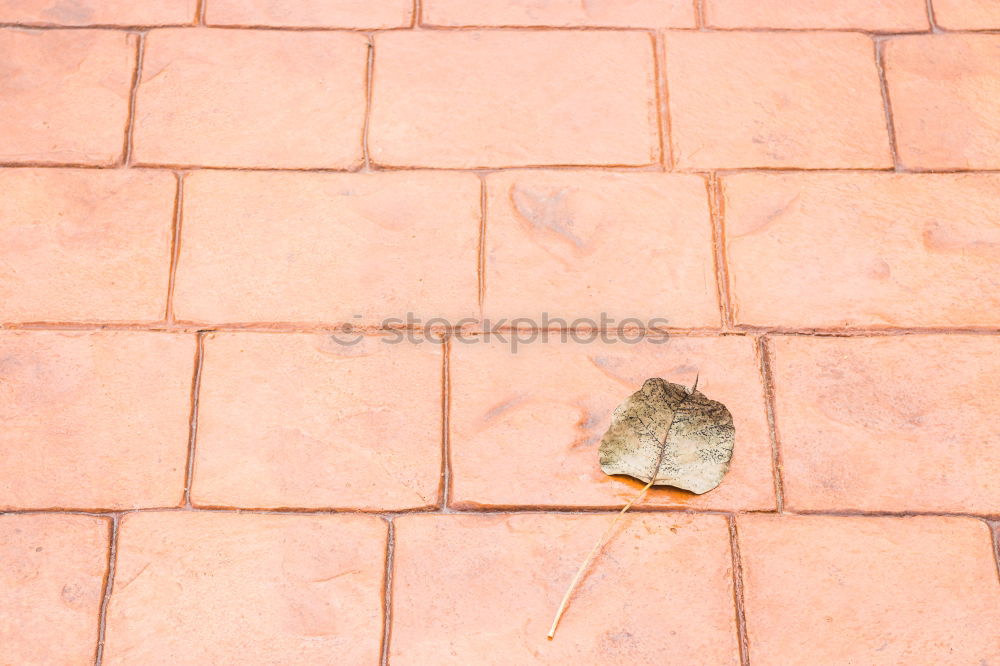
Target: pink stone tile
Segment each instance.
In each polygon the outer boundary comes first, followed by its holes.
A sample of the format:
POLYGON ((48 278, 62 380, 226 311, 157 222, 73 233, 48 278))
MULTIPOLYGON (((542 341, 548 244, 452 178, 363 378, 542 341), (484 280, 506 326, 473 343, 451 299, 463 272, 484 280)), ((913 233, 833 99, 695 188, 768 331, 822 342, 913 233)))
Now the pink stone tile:
POLYGON ((1000 29, 1000 4, 993 0, 932 0, 935 21, 939 27, 951 30, 995 30, 1000 29))
POLYGON ((691 386, 699 372, 699 391, 726 404, 734 416, 736 443, 731 469, 720 487, 702 496, 675 489, 653 488, 642 505, 729 510, 768 510, 774 508, 770 442, 760 377, 752 340, 744 337, 673 337, 661 344, 650 339, 637 344, 622 342, 561 343, 554 334, 548 343, 523 344, 512 355, 509 344, 453 341, 450 364, 450 438, 452 503, 462 507, 551 506, 617 507, 633 497, 643 484, 623 476, 608 477, 598 465, 598 445, 609 424, 611 412, 651 376, 691 386))
POLYGON ((127 664, 172 665, 179 664, 378 664, 383 630, 383 582, 387 532, 386 522, 371 516, 311 516, 217 513, 181 511, 127 514, 121 522, 114 586, 108 607, 104 665, 127 664))
POLYGON ((893 39, 884 44, 884 57, 887 87, 891 103, 900 163, 908 169, 1000 169, 1000 69, 996 66, 1000 58, 1000 35, 940 34, 893 39))
POLYGON ((869 517, 739 516, 738 521, 750 662, 761 666, 793 664, 976 664, 989 663, 1000 651, 1000 638, 994 628, 1000 624, 1000 608, 995 601, 1000 593, 988 526, 970 518, 921 517, 901 518, 869 517))
POLYGON ((858 30, 881 32, 925 31, 930 29, 926 0, 880 0, 873 2, 866 0, 799 0, 792 2, 781 0, 703 0, 706 25, 711 27, 734 28, 819 29, 858 30))
POLYGON ((375 39, 374 84, 368 146, 374 163, 391 166, 427 166, 456 168, 574 164, 643 165, 658 161, 659 147, 653 44, 648 33, 618 31, 409 31, 381 33, 375 39))
POLYGON ((142 76, 137 94, 133 152, 137 163, 148 164, 293 168, 355 168, 362 163, 362 133, 366 103, 367 40, 363 35, 339 32, 203 29, 167 29, 151 31, 146 37, 142 76))
POLYGON ((581 316, 598 320, 602 312, 620 321, 636 317, 644 325, 654 318, 665 320, 659 324, 679 327, 718 326, 720 322, 706 183, 702 177, 674 174, 558 171, 510 171, 487 176, 486 276, 485 315, 491 319, 529 317, 540 323, 543 312, 570 322, 581 316))
POLYGON ((802 168, 884 168, 892 166, 886 121, 873 44, 869 37, 858 34, 811 32, 806 33, 724 32, 709 33, 676 31, 665 37, 671 131, 676 165, 686 169, 777 167, 802 168))
POLYGON ((4 453, 4 465, 0 467, 0 509, 41 508, 123 509, 177 505, 181 500, 186 469, 192 372, 195 348, 193 335, 141 332, 1 331, 0 336, 0 448, 4 453))
POLYGON ((0 307, 0 319, 7 321, 32 321, 109 320, 113 321, 158 320, 164 316, 169 277, 176 182, 172 173, 137 170, 53 169, 0 169, 0 307))
POLYGON ((592 664, 661 663, 665 655, 678 663, 739 664, 728 531, 723 516, 633 515, 626 517, 575 593, 553 641, 545 639, 555 611, 580 562, 611 521, 611 516, 531 515, 417 515, 396 518, 391 631, 389 661, 396 666, 435 664, 592 664))
POLYGON ((691 28, 695 26, 694 3, 689 0, 561 0, 479 0, 472 2, 465 0, 422 0, 422 22, 427 25, 454 26, 538 26, 571 27, 576 26, 609 27, 691 28))
MULTIPOLYGON (((337 342, 332 336, 255 333, 217 333, 206 337, 204 364, 201 379, 192 501, 198 505, 316 508, 331 507, 389 511, 437 505, 441 479, 441 344, 432 342, 388 344, 395 337, 362 339, 352 346, 337 342)), ((339 336, 346 343, 355 337, 339 336)))
POLYGON ((379 29, 410 26, 413 21, 414 0, 300 0, 290 3, 279 0, 211 0, 206 6, 205 19, 208 25, 264 26, 299 27, 323 27, 365 29, 379 29))
POLYGON ((198 0, 158 0, 154 2, 145 2, 134 0, 0 0, 0 22, 33 25, 94 26, 133 26, 190 24, 195 23, 198 0))
POLYGON ((48 514, 0 515, 0 640, 3 664, 47 664, 86 665, 93 664, 98 638, 99 617, 108 558, 110 520, 91 516, 48 514))
POLYGON ((1000 513, 1000 449, 996 439, 1000 413, 1000 339, 993 336, 894 336, 879 338, 776 338, 772 344, 772 361, 786 506, 796 510, 1000 513))
POLYGON ((1000 265, 1000 216, 995 203, 1000 200, 1000 178, 994 175, 866 174, 741 174, 723 178, 727 251, 738 324, 798 327, 917 326, 995 326, 1000 320, 1000 288, 993 276, 1000 265))
POLYGON ((378 323, 387 318, 405 318, 407 311, 424 320, 443 316, 454 322, 477 314, 477 267, 480 214, 480 183, 472 174, 413 172, 349 174, 264 173, 201 171, 185 178, 184 222, 174 301, 178 318, 201 321, 285 321, 378 323))
POLYGON ((24 163, 113 165, 123 154, 132 79, 135 67, 136 36, 128 33, 98 30, 37 30, 0 28, 0 97, 0 163, 24 163))

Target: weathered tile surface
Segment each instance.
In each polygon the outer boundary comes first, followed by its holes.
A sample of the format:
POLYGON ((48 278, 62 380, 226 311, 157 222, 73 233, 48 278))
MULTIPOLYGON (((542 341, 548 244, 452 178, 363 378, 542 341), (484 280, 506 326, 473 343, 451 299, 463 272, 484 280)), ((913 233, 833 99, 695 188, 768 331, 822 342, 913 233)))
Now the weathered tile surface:
POLYGON ((485 317, 530 317, 540 324, 543 313, 572 322, 580 316, 597 320, 605 312, 619 323, 632 317, 631 325, 647 325, 652 318, 663 319, 660 324, 678 327, 719 326, 719 313, 706 182, 702 177, 653 173, 605 173, 562 171, 517 171, 487 176, 486 273, 485 317))
POLYGON ((1000 651, 1000 638, 992 628, 1000 624, 1000 609, 995 601, 1000 590, 991 551, 990 531, 986 524, 971 518, 916 517, 912 518, 859 517, 745 516, 737 519, 742 563, 750 659, 754 664, 827 663, 906 664, 989 663, 1000 651))
POLYGON ((650 339, 637 344, 622 342, 560 342, 557 333, 546 343, 522 344, 513 355, 508 344, 457 341, 452 344, 450 437, 452 502, 462 506, 620 506, 636 494, 643 484, 625 477, 609 477, 599 469, 597 448, 615 408, 652 376, 691 386, 699 372, 699 391, 727 405, 734 417, 736 445, 731 468, 720 488, 701 496, 677 489, 653 488, 642 503, 647 505, 734 510, 766 510, 774 508, 769 439, 762 390, 752 340, 742 337, 673 337, 663 343, 650 339))
POLYGON ((442 316, 454 322, 477 314, 477 262, 480 219, 480 182, 471 174, 412 172, 361 174, 254 173, 201 171, 185 178, 184 221, 174 303, 178 318, 202 321, 299 321, 377 324, 390 317, 405 320, 408 311, 424 322, 442 316))
POLYGON ((367 29, 389 28, 409 26, 413 21, 414 3, 410 0, 319 0, 298 0, 292 4, 279 0, 212 0, 207 4, 205 18, 208 25, 307 27, 321 27, 367 29))
POLYGON ((1000 264, 1000 180, 994 175, 823 174, 740 174, 723 178, 727 253, 738 324, 796 327, 860 327, 873 326, 936 327, 996 326, 1000 321, 1000 286, 993 277, 1000 264))
POLYGON ((478 0, 472 3, 465 0, 422 0, 422 19, 424 24, 446 26, 538 26, 571 27, 579 26, 612 27, 690 28, 695 26, 694 4, 688 0, 588 0, 584 2, 577 0, 478 0))
POLYGON ((676 31, 665 36, 671 132, 677 166, 688 169, 775 167, 806 168, 885 168, 892 165, 882 97, 871 38, 860 34, 807 32, 803 33, 732 32, 706 33, 676 31))
POLYGON ((142 74, 136 98, 134 152, 136 163, 228 167, 319 168, 352 168, 362 164, 362 134, 366 103, 367 39, 362 35, 342 32, 260 31, 185 29, 153 30, 146 36, 142 74))
POLYGON ((4 331, 0 333, 0 432, 0 450, 4 450, 4 464, 0 469, 0 508, 46 508, 123 509, 177 505, 182 499, 188 444, 190 401, 195 344, 194 335, 142 332, 4 331))
POLYGON ((249 507, 348 508, 389 511, 437 505, 441 470, 441 345, 431 341, 388 343, 397 337, 376 338, 347 335, 296 335, 257 333, 220 333, 207 336, 200 391, 196 455, 192 499, 195 504, 249 507))
POLYGON ((103 663, 110 665, 139 663, 154 665, 225 663, 292 664, 377 664, 382 636, 382 585, 387 533, 385 521, 371 516, 312 516, 170 512, 128 514, 121 523, 114 585, 107 613, 106 643, 103 663))
POLYGON ((98 320, 113 321, 160 320, 164 315, 168 288, 176 181, 172 173, 136 170, 52 169, 1 169, 0 174, 0 298, 0 321, 65 321, 98 320))
POLYGON ((395 519, 396 537, 390 662, 402 666, 413 664, 642 663, 661 661, 666 654, 680 662, 739 664, 728 531, 722 516, 634 515, 625 518, 575 594, 553 641, 546 640, 546 633, 565 590, 583 558, 607 526, 612 516, 525 515, 437 516, 408 516, 395 519))
POLYGON ((111 521, 107 518, 46 514, 0 515, 0 641, 3 664, 45 664, 92 665, 97 645, 99 617, 107 565, 111 521))
POLYGON ((123 155, 132 78, 135 64, 137 38, 129 33, 95 30, 35 30, 0 28, 0 97, 0 163, 113 165, 123 155))
POLYGON ((575 164, 645 165, 657 161, 659 153, 653 42, 647 33, 619 31, 427 31, 382 33, 375 39, 376 63, 369 136, 371 159, 378 164, 393 166, 427 166, 456 168, 575 164))
POLYGON ((711 27, 726 28, 824 29, 888 32, 927 31, 929 26, 926 0, 881 0, 874 2, 863 0, 799 0, 792 2, 781 0, 703 0, 706 24, 711 27))

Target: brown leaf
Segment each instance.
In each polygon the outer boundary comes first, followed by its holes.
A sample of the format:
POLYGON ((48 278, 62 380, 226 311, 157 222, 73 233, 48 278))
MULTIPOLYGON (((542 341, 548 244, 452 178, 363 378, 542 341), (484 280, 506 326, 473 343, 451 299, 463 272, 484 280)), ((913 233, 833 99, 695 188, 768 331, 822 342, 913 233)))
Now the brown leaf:
POLYGON ((731 414, 724 405, 708 398, 695 388, 690 389, 658 378, 651 378, 613 412, 611 426, 603 437, 599 450, 601 468, 608 475, 624 474, 654 485, 668 485, 702 494, 718 486, 728 470, 733 451, 735 431, 731 414))

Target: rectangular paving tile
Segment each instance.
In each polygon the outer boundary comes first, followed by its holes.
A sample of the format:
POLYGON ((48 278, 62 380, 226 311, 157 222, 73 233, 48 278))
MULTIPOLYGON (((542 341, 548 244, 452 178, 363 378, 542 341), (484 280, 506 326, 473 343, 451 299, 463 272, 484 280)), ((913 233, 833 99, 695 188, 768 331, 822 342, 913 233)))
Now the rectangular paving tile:
POLYGON ((394 510, 429 507, 438 503, 441 468, 441 345, 434 342, 389 344, 397 337, 373 338, 347 335, 305 335, 254 333, 219 333, 207 335, 200 389, 196 454, 192 499, 196 505, 394 510))
POLYGON ((0 22, 31 25, 92 26, 146 26, 192 24, 196 21, 197 0, 158 0, 154 2, 139 2, 129 0, 0 0, 0 22))
POLYGON ((414 0, 338 0, 334 3, 327 0, 300 0, 290 3, 279 0, 212 0, 206 5, 205 18, 207 25, 306 27, 321 27, 367 29, 377 29, 410 26, 413 21, 414 0))
POLYGON ((871 174, 741 174, 723 178, 726 237, 736 321, 742 324, 801 327, 901 326, 905 327, 996 326, 1000 321, 1000 287, 992 277, 1000 264, 1000 179, 995 175, 921 175, 871 174))
POLYGON ((649 33, 621 31, 422 31, 381 33, 376 37, 373 93, 368 147, 374 163, 392 166, 427 166, 455 168, 575 164, 644 165, 658 161, 659 147, 653 43, 649 33))
POLYGON ((783 0, 703 0, 706 26, 722 28, 828 29, 885 32, 925 31, 930 29, 926 0, 881 0, 874 2, 867 0, 798 0, 794 3, 783 0))
POLYGON ((112 321, 161 320, 164 315, 169 277, 176 180, 172 173, 137 170, 56 169, 0 169, 0 306, 0 321, 68 321, 99 320, 112 321))
POLYGON ((612 516, 532 515, 415 515, 396 518, 389 663, 399 666, 434 664, 596 664, 661 662, 665 655, 679 663, 739 664, 728 529, 722 516, 634 515, 626 517, 575 593, 553 641, 545 639, 555 610, 583 558, 607 527, 612 516))
POLYGON ((291 168, 353 168, 362 163, 362 133, 366 104, 367 39, 363 35, 344 32, 202 29, 175 29, 152 30, 146 37, 142 73, 136 99, 134 139, 134 157, 137 163, 148 164, 291 168))
POLYGON ((695 26, 694 3, 688 0, 559 0, 479 0, 472 2, 466 0, 422 0, 422 22, 426 25, 453 26, 535 26, 572 27, 576 26, 609 27, 691 28, 695 26))
POLYGON ((993 0, 932 0, 935 21, 939 27, 951 30, 1000 30, 1000 4, 993 0))
POLYGON ((1000 67, 1000 35, 948 35, 940 34, 892 39, 884 44, 886 81, 891 105, 899 159, 903 167, 911 169, 1000 169, 1000 67))
POLYGON ((316 665, 378 663, 383 630, 383 584, 387 535, 386 522, 376 517, 243 514, 180 511, 131 513, 121 521, 114 585, 107 613, 104 664, 224 664, 247 663, 316 665))
POLYGON ((443 316, 454 322, 477 314, 477 268, 480 218, 480 182, 471 174, 412 172, 349 174, 266 173, 201 171, 185 178, 183 233, 175 290, 175 308, 179 319, 203 321, 282 321, 378 323, 387 318, 405 318, 407 311, 424 320, 443 316))
POLYGON ((487 176, 488 191, 485 260, 486 272, 485 315, 491 319, 529 317, 539 323, 542 313, 572 321, 578 317, 598 318, 603 312, 619 321, 635 318, 633 325, 661 317, 661 324, 680 327, 718 326, 720 322, 706 182, 702 177, 676 174, 557 171, 510 171, 487 176))
POLYGON ((1000 594, 989 529, 985 523, 969 518, 917 517, 907 518, 787 516, 742 516, 737 519, 743 572, 746 619, 751 663, 763 666, 772 664, 859 663, 876 665, 919 664, 986 664, 1000 653, 1000 637, 994 628, 1000 624, 1000 608, 995 601, 1000 594))
POLYGON ((107 568, 111 520, 92 516, 48 514, 0 515, 0 645, 4 664, 46 664, 93 665, 98 640, 99 617, 107 568))
POLYGON ((0 450, 4 451, 5 462, 0 468, 0 509, 45 508, 123 509, 177 505, 182 498, 188 446, 190 400, 195 344, 194 335, 142 332, 0 331, 0 423, 0 450))
POLYGON ((1000 338, 993 336, 895 336, 880 338, 774 338, 772 360, 786 505, 795 510, 931 511, 1000 514, 1000 443, 996 440, 1000 413, 1000 338))
POLYGON ((626 477, 609 477, 599 468, 598 445, 610 422, 611 412, 650 376, 690 386, 699 372, 699 391, 725 404, 734 416, 736 443, 731 469, 720 487, 703 496, 668 488, 652 488, 643 505, 730 510, 767 510, 775 508, 769 436, 762 389, 752 339, 741 337, 673 337, 664 343, 648 340, 634 345, 624 341, 560 342, 554 333, 549 342, 519 346, 514 355, 508 344, 454 341, 450 365, 450 436, 452 503, 464 507, 547 506, 619 506, 636 494, 643 484, 626 477))
POLYGON ((747 32, 709 33, 677 31, 665 36, 671 131, 676 165, 693 169, 773 167, 808 168, 886 168, 892 165, 885 115, 873 45, 869 36, 849 33, 777 33, 747 32))
POLYGON ((2 28, 0 32, 0 53, 6 54, 0 61, 0 163, 19 163, 112 165, 123 155, 132 79, 135 67, 137 37, 129 33, 98 30, 33 30, 2 28))

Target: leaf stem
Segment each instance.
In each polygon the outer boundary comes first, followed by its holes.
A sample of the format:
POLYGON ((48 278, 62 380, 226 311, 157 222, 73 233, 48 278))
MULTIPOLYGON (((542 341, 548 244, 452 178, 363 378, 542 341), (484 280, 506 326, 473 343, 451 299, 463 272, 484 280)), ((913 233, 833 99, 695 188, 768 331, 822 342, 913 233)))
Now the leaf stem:
POLYGON ((652 478, 633 499, 628 502, 616 516, 605 532, 591 550, 578 570, 564 596, 559 607, 547 636, 549 640, 553 639, 558 625, 572 595, 590 564, 610 537, 619 520, 635 503, 643 498, 655 480, 655 473, 652 478))

